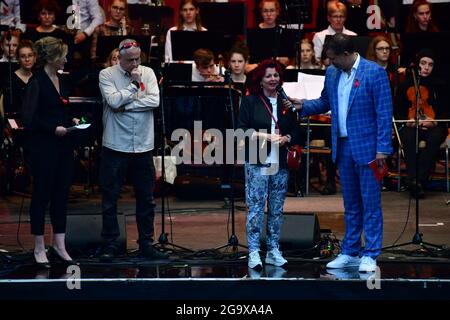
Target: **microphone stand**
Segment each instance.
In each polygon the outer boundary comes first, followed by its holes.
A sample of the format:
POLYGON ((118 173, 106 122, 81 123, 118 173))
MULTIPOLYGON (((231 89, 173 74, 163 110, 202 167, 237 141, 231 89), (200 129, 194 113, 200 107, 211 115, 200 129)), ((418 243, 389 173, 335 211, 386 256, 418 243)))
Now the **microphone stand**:
MULTIPOLYGON (((234 193, 235 193, 233 180, 235 176, 235 169, 234 158, 231 170, 229 185, 225 187, 230 189, 230 201, 231 223, 231 235, 229 239, 227 244, 215 249, 218 250, 225 248, 231 247, 233 252, 238 251, 238 246, 247 249, 249 248, 245 246, 240 244, 235 231, 235 202, 234 193)), ((228 87, 229 111, 230 109, 231 118, 230 118, 233 130, 237 129, 236 128, 235 116, 234 112, 235 112, 232 93, 232 84, 231 75, 229 71, 225 71, 224 79, 225 83, 228 87)), ((227 166, 226 162, 224 166, 227 166)))
MULTIPOLYGON (((416 98, 415 130, 415 175, 415 185, 416 191, 418 186, 419 166, 419 120, 421 119, 420 104, 421 99, 420 92, 420 65, 419 68, 419 73, 417 77, 414 68, 411 69, 414 83, 416 98)), ((423 241, 423 235, 419 229, 419 204, 420 200, 418 196, 417 192, 415 192, 415 212, 416 216, 415 223, 415 233, 411 241, 405 243, 389 246, 382 249, 389 249, 401 247, 412 244, 421 246, 423 248, 428 250, 427 246, 442 250, 443 248, 442 246, 423 241)))
POLYGON ((173 247, 183 250, 181 251, 194 252, 189 249, 175 244, 168 241, 168 234, 165 230, 165 204, 166 198, 165 183, 166 179, 165 172, 165 161, 166 139, 165 141, 166 133, 165 119, 164 102, 164 95, 163 93, 164 89, 163 78, 161 78, 160 85, 160 107, 161 117, 160 121, 161 125, 161 134, 160 136, 162 145, 161 166, 161 185, 160 189, 161 195, 161 233, 158 239, 158 241, 155 245, 160 247, 161 249, 166 250, 168 245, 169 246, 173 247))

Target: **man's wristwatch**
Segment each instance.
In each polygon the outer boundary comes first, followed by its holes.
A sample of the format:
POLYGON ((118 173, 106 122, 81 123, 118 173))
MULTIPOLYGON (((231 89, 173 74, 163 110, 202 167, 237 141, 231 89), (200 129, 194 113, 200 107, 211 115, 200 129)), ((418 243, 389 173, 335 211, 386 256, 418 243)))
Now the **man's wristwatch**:
POLYGON ((136 86, 136 88, 138 88, 139 90, 140 86, 140 85, 138 81, 135 80, 131 82, 132 84, 136 86))

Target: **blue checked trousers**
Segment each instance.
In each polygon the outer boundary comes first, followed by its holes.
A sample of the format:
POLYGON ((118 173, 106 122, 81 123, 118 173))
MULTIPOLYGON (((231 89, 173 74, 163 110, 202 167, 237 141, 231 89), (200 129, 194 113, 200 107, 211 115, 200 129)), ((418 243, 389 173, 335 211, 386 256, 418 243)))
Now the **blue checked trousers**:
POLYGON ((344 202, 345 235, 343 240, 342 253, 353 256, 369 256, 375 260, 380 254, 382 245, 383 222, 381 204, 381 185, 376 179, 374 174, 368 165, 359 165, 354 162, 348 140, 344 139, 339 139, 338 145, 337 162, 344 202), (365 247, 362 251, 361 240, 362 231, 364 231, 364 237, 365 247))

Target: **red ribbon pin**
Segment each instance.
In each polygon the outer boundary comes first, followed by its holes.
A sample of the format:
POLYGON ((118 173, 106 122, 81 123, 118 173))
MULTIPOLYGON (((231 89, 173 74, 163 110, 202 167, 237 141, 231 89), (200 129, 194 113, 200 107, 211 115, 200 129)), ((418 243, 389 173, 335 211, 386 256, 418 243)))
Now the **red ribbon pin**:
POLYGON ((358 88, 359 86, 359 82, 357 78, 355 81, 355 88, 358 88))

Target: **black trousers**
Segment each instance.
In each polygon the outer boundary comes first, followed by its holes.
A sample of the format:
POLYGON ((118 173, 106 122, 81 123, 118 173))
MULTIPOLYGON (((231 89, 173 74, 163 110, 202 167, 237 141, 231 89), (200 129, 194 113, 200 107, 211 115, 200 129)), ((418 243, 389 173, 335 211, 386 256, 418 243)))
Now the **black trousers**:
POLYGON ((33 137, 29 144, 31 163, 31 167, 33 178, 33 189, 30 210, 31 233, 34 235, 43 235, 45 226, 45 213, 48 206, 50 204, 49 210, 53 233, 65 233, 68 196, 72 179, 73 163, 73 148, 67 139, 58 137, 50 138, 33 137))
POLYGON ((136 197, 136 218, 139 236, 138 243, 140 247, 149 245, 153 242, 154 222, 154 211, 155 205, 153 195, 155 180, 155 170, 151 151, 142 153, 126 153, 115 151, 103 146, 102 153, 102 159, 100 171, 100 175, 102 190, 102 205, 103 221, 102 236, 108 244, 114 244, 120 234, 117 216, 117 202, 128 168, 131 170, 131 177, 136 197))
MULTIPOLYGON (((430 173, 435 164, 439 152, 440 146, 447 136, 447 128, 438 126, 427 130, 423 130, 419 129, 419 141, 424 140, 426 141, 426 145, 425 149, 420 149, 418 156, 418 181, 423 184, 427 181, 430 173)), ((414 182, 416 177, 416 128, 407 127, 405 126, 399 132, 405 151, 406 165, 409 182, 414 182)))

